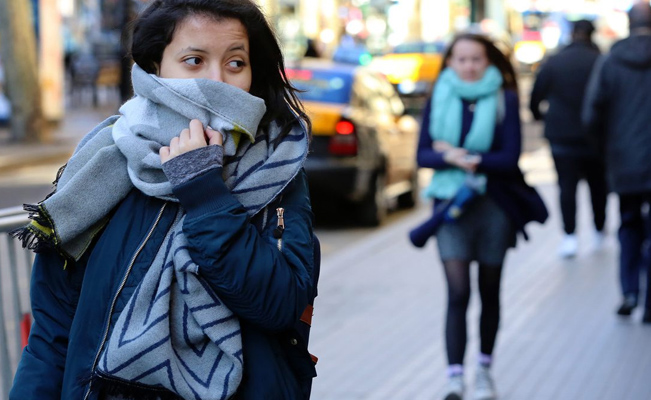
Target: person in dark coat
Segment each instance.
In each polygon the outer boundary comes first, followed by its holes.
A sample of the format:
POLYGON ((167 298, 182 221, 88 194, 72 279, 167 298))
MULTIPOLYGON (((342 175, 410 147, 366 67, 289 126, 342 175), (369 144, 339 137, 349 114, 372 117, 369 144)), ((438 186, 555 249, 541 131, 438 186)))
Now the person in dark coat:
POLYGON ((601 53, 591 39, 594 27, 590 21, 580 20, 574 23, 571 43, 546 61, 539 70, 530 98, 530 108, 536 120, 545 119, 545 136, 549 142, 557 173, 560 192, 560 205, 565 235, 559 247, 559 255, 564 258, 574 257, 578 249, 578 242, 576 234, 576 189, 580 180, 585 178, 590 188, 594 221, 593 249, 598 250, 603 242, 606 211, 607 188, 604 161, 586 139, 581 124, 581 108, 591 69, 601 53), (545 114, 541 109, 541 103, 546 100, 548 104, 548 110, 545 114))
MULTIPOLYGON (((643 252, 646 235, 645 227, 651 223, 651 215, 648 208, 651 204, 651 91, 651 7, 648 2, 634 5, 629 12, 630 36, 616 43, 608 54, 598 60, 591 75, 582 114, 582 118, 590 137, 605 156, 607 179, 610 189, 619 195, 621 224, 618 233, 620 245, 620 282, 624 301, 616 312, 620 315, 629 316, 638 303, 643 265, 643 252)), ((651 274, 647 274, 647 293, 643 321, 651 324, 651 274)))

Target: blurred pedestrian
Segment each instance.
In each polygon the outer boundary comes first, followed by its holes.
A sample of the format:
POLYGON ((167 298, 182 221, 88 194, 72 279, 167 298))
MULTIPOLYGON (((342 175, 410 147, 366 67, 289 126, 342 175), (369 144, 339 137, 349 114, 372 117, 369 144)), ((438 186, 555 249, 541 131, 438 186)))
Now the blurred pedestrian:
POLYGON ((571 43, 557 54, 549 58, 540 68, 530 97, 530 108, 536 121, 544 118, 545 126, 545 136, 549 142, 557 173, 560 193, 560 205, 565 235, 559 246, 558 253, 563 258, 575 257, 578 249, 578 242, 576 234, 576 192, 579 181, 584 178, 590 187, 594 226, 592 241, 592 250, 598 250, 603 243, 606 212, 607 189, 604 163, 602 158, 586 139, 581 123, 581 109, 588 80, 593 66, 600 54, 598 49, 591 39, 594 27, 589 20, 579 20, 574 23, 571 43), (544 114, 541 110, 541 104, 545 99, 548 103, 548 109, 544 114))
POLYGON ((474 388, 474 399, 492 399, 496 397, 496 391, 490 371, 500 318, 500 284, 504 259, 507 249, 515 245, 517 232, 530 220, 545 221, 546 210, 538 194, 524 182, 518 163, 521 147, 521 131, 516 77, 512 66, 506 57, 484 36, 463 33, 453 40, 444 57, 445 68, 437 81, 432 98, 424 111, 417 156, 419 166, 436 169, 425 195, 434 199, 434 213, 463 190, 469 176, 476 182, 485 179, 484 183, 472 187, 481 194, 465 206, 463 213, 453 221, 443 222, 436 231, 439 252, 444 268, 448 291, 448 305, 445 334, 449 378, 445 391, 445 400, 462 399, 464 391, 464 360, 467 338, 466 314, 470 296, 470 266, 472 261, 479 262, 478 284, 482 305, 480 320, 480 350, 474 388))
MULTIPOLYGON (((651 6, 647 2, 634 5, 628 12, 630 36, 616 43, 607 55, 599 59, 592 72, 582 115, 590 136, 605 155, 607 178, 610 189, 619 195, 621 225, 619 229, 620 255, 620 279, 623 301, 616 314, 628 316, 638 304, 640 288, 640 277, 643 271, 643 251, 646 234, 645 225, 650 225, 651 187, 651 103, 651 17, 651 6)), ((651 274, 647 273, 647 293, 643 321, 651 324, 651 274)))
POLYGON ((318 267, 318 242, 313 234, 312 214, 303 163, 308 152, 309 122, 286 76, 280 47, 262 12, 252 0, 155 0, 135 21, 131 51, 135 62, 131 77, 136 95, 121 107, 120 115, 108 118, 83 139, 60 176, 55 192, 40 204, 28 206, 33 222, 15 234, 38 253, 33 268, 31 295, 34 323, 9 396, 11 400, 224 399, 308 399, 316 367, 307 350, 307 332, 318 267))
POLYGON ((320 51, 317 47, 317 43, 314 39, 310 38, 307 38, 306 43, 306 51, 305 49, 304 57, 308 57, 317 58, 321 57, 320 51))

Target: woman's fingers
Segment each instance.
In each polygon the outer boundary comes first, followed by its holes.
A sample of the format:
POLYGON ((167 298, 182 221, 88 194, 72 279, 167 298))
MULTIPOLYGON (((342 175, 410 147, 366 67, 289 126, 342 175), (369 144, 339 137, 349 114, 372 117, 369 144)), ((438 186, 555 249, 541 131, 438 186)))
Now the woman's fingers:
POLYGON ((208 139, 208 144, 211 145, 223 145, 223 137, 221 133, 215 130, 208 126, 205 131, 205 133, 208 139))
POLYGON ((458 166, 463 169, 469 172, 475 172, 477 168, 477 163, 475 162, 461 161, 458 166))
POLYGON ((205 138, 204 129, 203 125, 198 119, 194 119, 190 121, 189 130, 189 139, 190 145, 193 151, 196 148, 203 147, 207 145, 205 138))
POLYGON ((164 146, 160 148, 159 153, 161 159, 161 163, 164 163, 168 161, 171 159, 170 154, 170 150, 169 146, 164 146))
POLYGON ((462 163, 464 158, 467 154, 467 150, 462 148, 452 148, 444 152, 444 160, 449 164, 460 166, 460 163, 462 163))
POLYGON ((452 145, 447 142, 443 141, 435 141, 433 144, 434 151, 435 150, 439 152, 444 152, 446 151, 454 148, 452 145))
MULTIPOLYGON (((174 158, 180 154, 180 137, 174 137, 170 142, 169 148, 170 150, 170 158, 174 158)), ((183 131, 182 130, 181 135, 183 135, 183 131)))
POLYGON ((204 131, 203 124, 197 119, 190 120, 189 128, 183 129, 179 135, 171 139, 169 146, 164 146, 159 150, 159 154, 163 163, 177 156, 208 145, 204 131))

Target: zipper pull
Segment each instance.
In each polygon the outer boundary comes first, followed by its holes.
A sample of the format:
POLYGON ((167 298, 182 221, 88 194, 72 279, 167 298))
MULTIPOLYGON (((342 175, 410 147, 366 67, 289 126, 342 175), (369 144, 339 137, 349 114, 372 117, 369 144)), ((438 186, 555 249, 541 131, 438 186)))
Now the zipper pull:
POLYGON ((273 233, 273 237, 276 239, 281 239, 285 228, 284 219, 284 208, 277 208, 276 210, 278 222, 277 220, 277 226, 274 230, 273 233))

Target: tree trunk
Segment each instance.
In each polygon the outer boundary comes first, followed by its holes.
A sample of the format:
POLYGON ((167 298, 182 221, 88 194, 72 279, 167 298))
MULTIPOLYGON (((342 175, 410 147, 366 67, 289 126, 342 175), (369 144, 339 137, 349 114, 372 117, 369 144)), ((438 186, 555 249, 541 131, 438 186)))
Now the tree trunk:
POLYGON ((32 14, 31 0, 0 0, 0 52, 5 72, 5 85, 8 97, 12 106, 10 125, 12 141, 36 142, 40 140, 43 123, 37 61, 36 42, 32 14))
POLYGON ((485 0, 471 0, 471 23, 478 23, 485 19, 486 15, 485 0))

